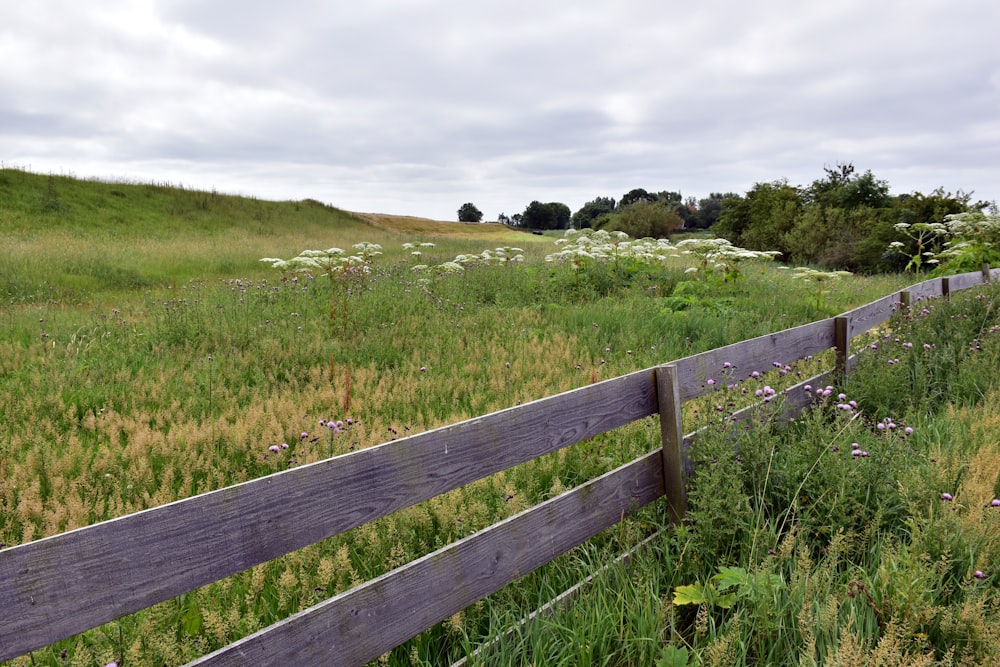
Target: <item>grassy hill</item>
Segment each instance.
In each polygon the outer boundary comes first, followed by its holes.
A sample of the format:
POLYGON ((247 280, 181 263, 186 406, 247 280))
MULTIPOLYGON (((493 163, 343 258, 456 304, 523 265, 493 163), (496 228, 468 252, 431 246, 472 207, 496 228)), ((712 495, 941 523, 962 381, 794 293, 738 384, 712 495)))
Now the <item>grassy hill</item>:
MULTIPOLYGON (((0 172, 0 549, 381 443, 848 310, 914 283, 913 276, 848 277, 815 284, 767 264, 745 262, 737 272, 714 272, 690 255, 656 261, 540 261, 554 240, 502 228, 341 211, 315 201, 271 202, 155 184, 106 183, 4 170, 0 172), (259 258, 290 258, 305 249, 348 248, 362 241, 384 245, 368 271, 283 275, 259 258), (416 264, 438 265, 464 253, 508 245, 524 247, 525 262, 471 263, 464 270, 414 272, 416 264), (417 258, 401 243, 434 242, 417 258)), ((391 652, 384 665, 448 664, 496 636, 506 638, 470 665, 997 664, 1000 657, 1000 420, 996 419, 1000 328, 997 286, 965 292, 894 319, 867 341, 856 372, 805 418, 784 426, 767 416, 729 427, 729 413, 773 385, 776 391, 811 374, 824 356, 787 367, 719 370, 717 391, 685 407, 685 430, 706 429, 692 455, 699 465, 689 487, 690 521, 664 528, 665 507, 657 504, 391 652), (523 627, 520 618, 594 572, 601 573, 573 607, 523 627), (601 567, 660 527, 659 537, 627 565, 601 567)), ((10 665, 181 664, 606 472, 659 446, 660 424, 653 418, 604 434, 19 658, 10 665)))
POLYGON ((401 239, 411 240, 429 237, 474 240, 488 244, 509 244, 514 237, 530 243, 533 237, 498 225, 449 223, 414 217, 350 213, 313 200, 275 202, 154 183, 102 182, 2 168, 0 178, 0 294, 8 300, 80 299, 91 293, 149 288, 200 279, 235 277, 253 278, 270 273, 258 260, 264 256, 293 256, 304 249, 348 245, 363 240, 395 247, 401 239))

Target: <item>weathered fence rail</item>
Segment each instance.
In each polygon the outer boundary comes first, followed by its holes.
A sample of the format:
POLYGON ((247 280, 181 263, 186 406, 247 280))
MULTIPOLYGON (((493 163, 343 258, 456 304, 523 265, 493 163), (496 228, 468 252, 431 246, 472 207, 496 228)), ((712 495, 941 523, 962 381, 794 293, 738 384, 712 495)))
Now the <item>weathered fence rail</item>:
MULTIPOLYGON (((929 280, 836 317, 744 341, 427 432, 0 551, 0 660, 10 659, 164 601, 516 465, 656 414, 660 416, 663 447, 559 496, 327 600, 191 663, 199 665, 361 665, 616 524, 628 512, 666 495, 674 519, 684 512, 684 482, 689 469, 680 415, 681 404, 713 390, 707 383, 727 362, 744 372, 768 370, 775 359, 786 364, 836 347, 839 370, 849 369, 850 340, 887 320, 900 307, 1000 278, 1000 270, 984 271, 929 280)), ((786 391, 786 408, 792 413, 810 402, 801 384, 786 391)))

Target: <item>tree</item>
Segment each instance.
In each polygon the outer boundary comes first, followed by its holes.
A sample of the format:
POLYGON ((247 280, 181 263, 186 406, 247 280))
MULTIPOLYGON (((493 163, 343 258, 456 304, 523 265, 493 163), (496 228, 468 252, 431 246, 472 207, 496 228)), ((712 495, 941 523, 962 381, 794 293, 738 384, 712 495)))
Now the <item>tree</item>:
POLYGON ((658 197, 641 188, 635 188, 623 195, 619 203, 619 207, 624 207, 637 201, 655 201, 658 197))
POLYGON ((506 225, 511 225, 511 219, 502 211, 497 218, 498 223, 506 225))
POLYGON ((627 206, 621 207, 604 228, 610 231, 622 231, 634 238, 667 238, 674 231, 682 226, 683 222, 673 206, 663 201, 638 200, 627 206))
POLYGON ((531 229, 542 230, 565 229, 569 228, 571 213, 569 208, 565 204, 554 202, 544 204, 536 200, 528 205, 521 217, 521 225, 531 229))
POLYGON ((581 229, 594 227, 594 221, 603 215, 615 212, 616 206, 614 198, 606 197, 598 197, 593 200, 585 203, 577 212, 572 215, 571 221, 574 228, 581 229))
POLYGON ((697 202, 697 211, 694 222, 689 225, 700 229, 707 229, 713 226, 718 220, 721 214, 724 200, 731 198, 738 198, 739 195, 732 193, 710 193, 709 197, 702 199, 697 202))
POLYGON ((458 210, 458 220, 461 222, 481 222, 484 214, 472 203, 464 203, 458 210))

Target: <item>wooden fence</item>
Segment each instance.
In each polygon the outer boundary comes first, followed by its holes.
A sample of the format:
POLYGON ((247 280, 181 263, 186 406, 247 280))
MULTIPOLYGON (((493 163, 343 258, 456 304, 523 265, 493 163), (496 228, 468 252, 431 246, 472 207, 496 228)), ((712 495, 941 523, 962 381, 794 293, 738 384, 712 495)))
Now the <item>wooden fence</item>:
MULTIPOLYGON (((189 664, 194 665, 362 665, 621 521, 623 515, 666 495, 673 520, 684 514, 687 468, 680 405, 714 389, 705 380, 719 375, 726 361, 747 374, 837 348, 837 370, 850 369, 850 340, 887 320, 900 307, 1000 278, 1000 269, 926 281, 835 317, 726 346, 462 422, 0 551, 0 661, 16 657, 179 595, 511 467, 644 418, 659 414, 663 447, 536 506, 322 602, 189 664)), ((811 402, 802 382, 784 393, 788 411, 799 410, 811 402)), ((832 370, 806 382, 822 383, 832 370)))

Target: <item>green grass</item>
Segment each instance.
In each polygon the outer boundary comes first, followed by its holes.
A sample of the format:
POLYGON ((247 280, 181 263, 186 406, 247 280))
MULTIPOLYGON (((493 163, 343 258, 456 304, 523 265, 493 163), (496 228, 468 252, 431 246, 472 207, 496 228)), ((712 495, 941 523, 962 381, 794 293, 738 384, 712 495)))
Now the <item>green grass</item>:
MULTIPOLYGON (((462 225, 383 217, 370 221, 312 202, 269 202, 146 184, 88 182, 2 170, 0 188, 0 541, 14 545, 651 366, 700 351, 829 316, 886 295, 909 282, 902 276, 841 279, 817 298, 816 288, 766 264, 747 264, 736 282, 686 275, 684 259, 658 266, 589 264, 580 271, 542 261, 555 239, 522 235, 491 225, 462 225), (259 261, 261 257, 290 257, 308 248, 349 247, 361 241, 382 243, 385 251, 362 280, 282 275, 259 261), (432 264, 499 246, 524 247, 524 265, 470 267, 457 276, 416 274, 404 241, 434 241, 420 261, 432 264), (317 422, 350 418, 352 424, 335 434, 317 422), (289 444, 275 456, 268 446, 289 444)), ((692 486, 692 524, 664 533, 630 562, 598 577, 573 607, 519 629, 512 639, 482 655, 484 664, 650 664, 687 655, 692 664, 796 661, 812 645, 815 656, 846 656, 856 638, 859 655, 905 630, 901 653, 958 641, 956 623, 975 611, 980 634, 994 632, 993 516, 965 498, 973 472, 994 463, 980 445, 1000 428, 984 411, 995 394, 996 342, 986 333, 972 358, 972 332, 991 328, 994 292, 957 318, 943 308, 892 328, 914 327, 912 356, 886 343, 868 364, 845 389, 876 420, 889 416, 917 431, 907 442, 886 440, 871 424, 824 409, 795 425, 740 435, 742 461, 726 456, 734 442, 725 433, 701 446, 701 456, 717 460, 692 486), (736 607, 697 609, 672 603, 675 587, 707 582, 725 565, 778 575, 782 585, 744 591, 736 607), (900 583, 918 572, 937 616, 919 619, 917 591, 900 583), (848 452, 854 440, 893 465, 859 467, 848 452), (940 513, 939 487, 960 499, 940 513), (990 575, 969 586, 975 568, 990 575)), ((658 443, 659 424, 648 419, 503 473, 14 661, 18 664, 178 664, 207 652, 644 454, 658 443)), ((464 655, 662 526, 663 508, 656 505, 384 657, 391 664, 441 664, 464 655)), ((961 655, 994 657, 976 647, 961 655)))

